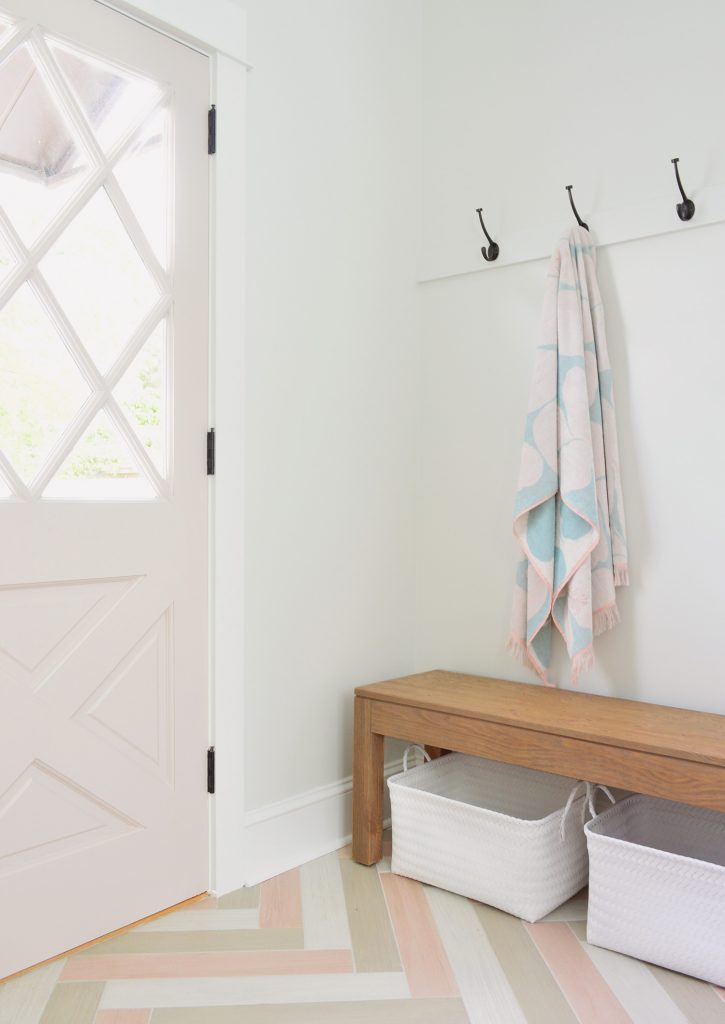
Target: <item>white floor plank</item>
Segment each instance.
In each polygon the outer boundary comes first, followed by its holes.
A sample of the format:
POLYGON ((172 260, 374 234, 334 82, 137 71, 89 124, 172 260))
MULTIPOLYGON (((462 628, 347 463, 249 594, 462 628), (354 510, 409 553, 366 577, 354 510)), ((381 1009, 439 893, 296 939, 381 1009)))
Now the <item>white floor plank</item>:
POLYGON ((404 973, 308 975, 254 977, 198 978, 115 981, 107 982, 101 1001, 101 1008, 110 1009, 173 1007, 206 1007, 228 1005, 254 1005, 259 1004, 381 1000, 410 998, 410 991, 404 973))
POLYGON ((38 968, 17 978, 0 985, 0 1024, 38 1024, 47 1003, 66 962, 65 958, 38 968))
POLYGON ((303 865, 300 869, 300 883, 303 914, 304 944, 306 949, 348 949, 352 946, 338 853, 334 853, 303 865))
POLYGON ((426 887, 426 895, 472 1024, 526 1024, 526 1019, 484 930, 472 906, 466 899, 433 887, 426 887))
POLYGON ((207 910, 197 910, 179 911, 159 918, 140 927, 136 930, 142 932, 207 931, 255 929, 259 927, 259 909, 255 909, 207 910))

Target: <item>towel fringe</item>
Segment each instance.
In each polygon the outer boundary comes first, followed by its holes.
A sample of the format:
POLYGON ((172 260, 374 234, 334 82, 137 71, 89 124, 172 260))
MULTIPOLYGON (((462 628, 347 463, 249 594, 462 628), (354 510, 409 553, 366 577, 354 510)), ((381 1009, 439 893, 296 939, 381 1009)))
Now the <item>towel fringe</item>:
POLYGON ((622 586, 629 586, 629 579, 628 564, 614 565, 614 583, 615 587, 622 586))
POLYGON ((527 649, 526 643, 510 633, 506 643, 506 651, 527 668, 535 668, 532 662, 527 649))
POLYGON ((591 670, 594 666, 595 662, 593 646, 589 646, 575 655, 571 662, 571 681, 573 685, 577 684, 581 673, 591 670))
POLYGON ((544 668, 531 658, 526 642, 520 639, 513 634, 510 634, 505 645, 507 652, 511 655, 525 667, 530 669, 535 672, 546 686, 552 687, 555 685, 548 679, 548 674, 544 668))
POLYGON ((620 620, 620 616, 616 604, 611 605, 598 611, 593 614, 593 635, 597 636, 614 627, 620 620))

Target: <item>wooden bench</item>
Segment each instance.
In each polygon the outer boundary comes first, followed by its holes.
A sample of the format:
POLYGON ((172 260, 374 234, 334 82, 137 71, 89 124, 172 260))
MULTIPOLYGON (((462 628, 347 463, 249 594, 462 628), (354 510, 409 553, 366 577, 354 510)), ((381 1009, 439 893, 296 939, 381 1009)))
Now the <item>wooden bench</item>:
POLYGON ((725 811, 725 716, 444 671, 434 671, 359 687, 355 691, 353 781, 353 857, 359 864, 373 864, 382 857, 383 800, 384 785, 383 742, 386 736, 470 754, 710 808, 725 811))

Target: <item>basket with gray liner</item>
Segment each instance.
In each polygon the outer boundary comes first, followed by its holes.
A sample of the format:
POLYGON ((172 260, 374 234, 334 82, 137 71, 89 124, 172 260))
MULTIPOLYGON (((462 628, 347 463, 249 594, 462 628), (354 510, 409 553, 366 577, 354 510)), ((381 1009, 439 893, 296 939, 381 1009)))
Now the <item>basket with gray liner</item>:
POLYGON ((725 813, 643 796, 630 796, 585 825, 589 851, 590 871, 587 942, 602 946, 721 986, 725 985, 725 813))
POLYGON ((393 840, 392 871, 489 904, 533 923, 569 899, 587 883, 587 850, 581 822, 585 805, 585 785, 577 780, 461 754, 453 753, 391 777, 388 781, 391 800, 393 840))

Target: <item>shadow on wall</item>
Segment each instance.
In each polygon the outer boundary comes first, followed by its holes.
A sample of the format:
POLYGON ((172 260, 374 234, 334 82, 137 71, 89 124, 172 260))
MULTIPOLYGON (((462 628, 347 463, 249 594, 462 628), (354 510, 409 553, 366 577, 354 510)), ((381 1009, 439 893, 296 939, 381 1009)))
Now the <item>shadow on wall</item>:
POLYGON ((614 392, 625 509, 628 525, 628 535, 631 550, 632 538, 636 537, 636 550, 632 550, 632 561, 629 586, 617 589, 617 605, 622 619, 615 628, 595 640, 596 657, 601 670, 610 682, 609 695, 637 699, 641 694, 635 667, 638 663, 637 652, 637 598, 641 591, 641 579, 649 554, 647 521, 649 516, 646 492, 642 485, 642 474, 638 471, 637 438, 632 423, 631 404, 629 346, 631 342, 620 305, 608 250, 599 248, 597 255, 597 273, 604 306, 607 339, 614 380, 614 392))

